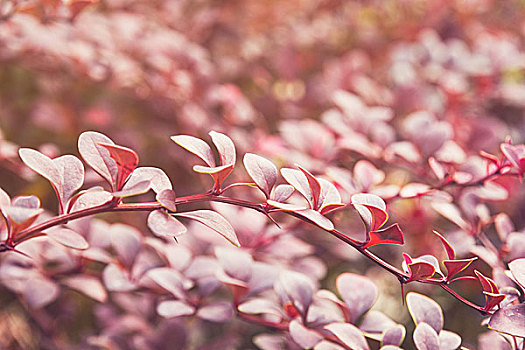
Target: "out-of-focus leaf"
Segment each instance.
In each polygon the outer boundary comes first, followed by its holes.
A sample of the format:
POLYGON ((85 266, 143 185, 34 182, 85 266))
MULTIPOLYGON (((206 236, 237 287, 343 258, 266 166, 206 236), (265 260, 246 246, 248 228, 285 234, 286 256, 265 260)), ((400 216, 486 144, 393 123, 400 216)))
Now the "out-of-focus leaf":
POLYGON ((419 350, 440 350, 438 334, 436 332, 431 326, 424 322, 422 322, 416 326, 416 328, 413 334, 413 338, 415 346, 419 350))
POLYGON ((152 190, 157 194, 167 189, 172 190, 173 188, 170 180, 164 171, 158 168, 154 167, 137 167, 132 173, 123 188, 124 190, 130 187, 134 187, 138 183, 146 180, 150 181, 150 185, 152 190))
POLYGON ((209 145, 204 141, 198 138, 192 136, 186 135, 177 135, 171 137, 171 140, 187 150, 200 158, 210 167, 215 167, 215 160, 211 149, 209 145))
POLYGON ((40 208, 40 201, 38 197, 32 195, 30 196, 18 196, 14 198, 11 202, 12 206, 32 209, 36 209, 40 208))
POLYGON ((33 223, 37 216, 43 212, 43 208, 29 208, 10 206, 2 207, 2 212, 13 222, 19 225, 23 224, 31 220, 33 223))
POLYGON ((445 167, 440 163, 433 157, 428 158, 428 163, 431 169, 434 174, 439 180, 443 180, 447 174, 446 173, 445 167))
POLYGON ((323 327, 332 333, 344 344, 351 349, 360 350, 368 350, 369 348, 365 338, 362 333, 358 328, 351 324, 347 323, 332 323, 323 327))
POLYGON ((409 198, 421 196, 427 194, 430 190, 431 189, 429 185, 420 183, 410 183, 406 185, 400 190, 399 195, 403 198, 409 198))
POLYGON ((274 302, 264 298, 255 298, 257 299, 252 299, 245 302, 238 306, 238 311, 249 314, 271 314, 281 316, 281 311, 274 302))
POLYGON ((406 300, 409 312, 414 322, 418 326, 423 323, 428 325, 435 331, 436 335, 442 330, 444 321, 443 313, 441 307, 432 299, 424 295, 413 292, 411 292, 406 295, 406 300))
POLYGON ((0 209, 5 206, 9 206, 11 202, 10 196, 1 188, 0 189, 0 209))
POLYGON ((369 242, 365 246, 365 248, 380 244, 393 244, 404 245, 404 240, 403 233, 399 227, 400 226, 396 223, 384 229, 369 232, 369 242))
POLYGON ((383 332, 382 337, 381 344, 382 346, 387 345, 391 345, 400 346, 403 341, 405 337, 406 333, 405 326, 399 324, 395 326, 391 328, 390 328, 383 332))
POLYGON ((136 289, 136 285, 130 281, 129 277, 126 271, 117 265, 112 263, 106 266, 102 274, 102 279, 108 291, 122 292, 126 292, 131 291, 136 289))
POLYGON ((303 326, 297 319, 293 319, 289 325, 289 329, 290 335, 294 341, 304 349, 308 349, 312 348, 324 338, 318 333, 303 326))
POLYGON ((111 244, 117 253, 120 261, 127 267, 131 267, 141 247, 141 235, 134 227, 119 223, 111 225, 110 230, 111 244))
POLYGON ((136 152, 129 148, 112 144, 108 144, 101 142, 97 142, 96 144, 101 146, 108 150, 111 157, 115 162, 117 166, 117 185, 116 189, 121 190, 129 176, 136 168, 138 166, 139 158, 136 152))
POLYGON ((371 186, 376 185, 382 182, 385 178, 385 173, 382 171, 377 169, 370 161, 366 160, 360 160, 354 165, 353 172, 355 180, 359 182, 362 191, 367 191, 371 186))
POLYGON ((173 318, 183 316, 191 315, 195 313, 195 309, 193 306, 189 305, 184 302, 176 300, 166 300, 158 304, 157 309, 157 313, 161 316, 167 318, 173 318))
POLYGON ((502 152, 509 161, 517 168, 521 171, 522 173, 525 168, 525 163, 523 153, 518 147, 507 143, 502 143, 500 146, 502 152))
POLYGON ((494 218, 494 222, 496 230, 499 236, 502 241, 506 241, 506 240, 510 233, 514 232, 515 230, 514 224, 512 222, 509 216, 505 213, 500 213, 494 218))
POLYGON ((308 309, 312 301, 314 290, 315 288, 312 280, 305 275, 294 271, 283 271, 280 275, 279 280, 278 280, 284 291, 300 313, 304 315, 308 309))
POLYGON ((46 231, 46 235, 53 240, 67 247, 75 249, 84 250, 90 247, 88 243, 83 236, 72 230, 68 228, 62 227, 57 227, 59 228, 54 228, 46 231))
POLYGON ((458 348, 461 344, 462 340, 460 336, 457 334, 453 332, 445 330, 442 330, 439 334, 438 336, 439 342, 440 347, 438 348, 441 350, 454 350, 458 348))
POLYGON ((502 333, 514 336, 525 338, 525 302, 517 305, 509 305, 496 311, 491 317, 489 324, 489 328, 502 333))
POLYGON ((458 208, 454 204, 445 202, 432 202, 431 205, 434 210, 466 231, 470 231, 470 224, 464 220, 461 213, 458 208))
POLYGON ((345 350, 345 348, 330 341, 324 340, 323 340, 317 344, 313 349, 316 350, 345 350))
POLYGON ((164 236, 177 237, 186 232, 187 231, 186 227, 175 218, 162 210, 156 210, 151 212, 148 216, 147 222, 148 226, 153 233, 158 236, 164 236))
POLYGON ((179 272, 173 269, 164 267, 150 269, 147 273, 148 278, 149 277, 156 283, 168 291, 178 299, 184 299, 185 297, 183 282, 182 283, 183 278, 179 272))
POLYGON ((372 281, 365 277, 351 273, 343 273, 336 278, 336 286, 343 300, 350 310, 350 319, 353 323, 372 306, 377 299, 378 291, 376 286, 372 281))
POLYGON ((41 308, 55 300, 59 294, 60 290, 56 284, 50 280, 43 278, 34 278, 27 282, 24 289, 24 297, 26 301, 31 308, 36 309, 41 308))
POLYGON ((83 294, 97 301, 102 303, 107 300, 107 293, 102 284, 98 278, 92 276, 82 275, 78 275, 74 276, 68 277, 61 281, 67 286, 82 293, 83 294))
POLYGON ((236 153, 235 146, 232 140, 226 135, 215 131, 208 132, 211 137, 212 141, 216 147, 220 156, 222 166, 223 165, 235 165, 236 161, 236 153))
POLYGON ((112 190, 117 190, 117 163, 112 159, 108 150, 97 144, 100 143, 114 145, 114 142, 106 136, 97 132, 89 131, 81 134, 78 140, 78 148, 80 154, 86 163, 108 182, 111 186, 112 190))
POLYGON ((525 293, 525 258, 520 258, 522 259, 517 259, 509 263, 509 268, 512 274, 512 275, 517 283, 522 289, 525 293))
POLYGON ((173 214, 177 216, 183 217, 197 221, 217 232, 233 244, 237 246, 240 246, 238 239, 233 228, 229 222, 222 216, 218 213, 214 211, 208 210, 197 210, 195 211, 173 214))
POLYGON ((443 263, 447 269, 448 273, 447 274, 447 280, 450 280, 453 276, 462 271, 466 269, 473 261, 477 260, 477 257, 474 257, 474 258, 458 260, 444 260, 443 263))
POLYGON ((278 171, 274 164, 270 161, 262 157, 255 154, 250 153, 246 153, 243 159, 243 162, 246 170, 257 186, 265 195, 269 200, 271 191, 276 182, 278 175, 278 171))
POLYGON ((227 247, 215 247, 215 254, 224 270, 228 275, 236 279, 243 281, 247 281, 250 279, 252 267, 253 259, 250 253, 247 252, 240 249, 229 246, 227 247))
POLYGON ((176 195, 174 191, 170 189, 165 189, 156 194, 156 199, 163 207, 173 212, 177 211, 176 210, 176 195))
POLYGON ((215 322, 225 322, 229 320, 233 317, 233 309, 231 304, 227 302, 223 301, 218 301, 220 302, 215 302, 204 306, 198 309, 197 314, 198 317, 205 320, 215 322))

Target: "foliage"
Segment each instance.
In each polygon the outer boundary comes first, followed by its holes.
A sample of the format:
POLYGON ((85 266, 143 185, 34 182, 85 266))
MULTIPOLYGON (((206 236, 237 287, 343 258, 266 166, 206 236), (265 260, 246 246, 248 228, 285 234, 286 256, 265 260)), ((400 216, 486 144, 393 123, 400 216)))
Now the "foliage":
POLYGON ((524 349, 525 242, 522 177, 525 172, 524 70, 522 2, 508 2, 504 7, 490 1, 354 2, 326 1, 224 2, 202 1, 74 1, 13 1, 0 5, 0 99, 3 137, 0 141, 0 252, 0 295, 4 304, 1 348, 214 349, 230 348, 291 349, 458 349, 524 349))

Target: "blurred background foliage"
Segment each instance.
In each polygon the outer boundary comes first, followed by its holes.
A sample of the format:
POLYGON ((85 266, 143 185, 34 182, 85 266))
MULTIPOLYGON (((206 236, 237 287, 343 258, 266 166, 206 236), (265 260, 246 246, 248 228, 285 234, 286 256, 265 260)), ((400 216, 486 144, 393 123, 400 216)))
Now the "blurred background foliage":
MULTIPOLYGON (((35 177, 18 161, 17 146, 38 148, 50 156, 76 152, 76 139, 83 130, 96 130, 139 152, 141 164, 160 167, 169 174, 179 195, 202 191, 208 180, 192 174, 185 154, 168 141, 170 135, 187 133, 205 138, 209 130, 223 131, 235 141, 240 154, 247 151, 264 155, 282 166, 298 162, 319 173, 329 164, 351 169, 357 160, 371 157, 377 167, 388 171, 387 182, 397 184, 416 179, 423 166, 415 165, 408 170, 397 164, 355 149, 341 151, 338 134, 330 122, 330 112, 346 108, 336 96, 341 90, 353 94, 365 105, 389 108, 392 129, 384 134, 372 124, 366 131, 354 129, 372 144, 385 148, 392 140, 411 140, 403 126, 409 113, 425 110, 451 126, 457 153, 476 154, 481 150, 497 154, 500 143, 510 134, 515 144, 525 142, 525 0, 458 0, 350 1, 342 0, 68 0, 0 0, 0 185, 10 194, 37 194, 49 210, 57 206, 46 180, 35 177)), ((436 237, 427 238, 433 226, 451 227, 414 201, 399 201, 392 208, 393 219, 401 224, 412 252, 422 254, 439 249, 436 237)), ((477 322, 464 322, 465 317, 478 321, 478 316, 435 290, 417 289, 434 295, 445 311, 446 327, 460 333, 467 344, 473 344, 480 329, 477 322)), ((336 274, 350 270, 375 275, 368 264, 354 265, 350 248, 338 247, 340 257, 327 248, 340 242, 319 243, 319 254, 331 269, 325 284, 332 286, 336 274)), ((518 194, 508 201, 491 204, 494 213, 506 211, 518 228, 525 226, 523 190, 502 182, 518 194)), ((390 276, 374 278, 385 298, 377 306, 399 317, 399 291, 390 276)), ((17 305, 2 310, 0 326, 16 333, 22 329, 14 324, 28 324, 27 318, 17 305)), ((384 255, 399 256, 401 249, 389 247, 379 251, 384 255)), ((473 288, 470 297, 481 301, 480 292, 473 288)), ((326 240, 312 234, 310 242, 326 240)), ((237 171, 237 179, 245 178, 243 171, 237 171)), ((130 219, 143 226, 143 218, 130 219)), ((370 118, 365 112, 360 118, 370 118)))

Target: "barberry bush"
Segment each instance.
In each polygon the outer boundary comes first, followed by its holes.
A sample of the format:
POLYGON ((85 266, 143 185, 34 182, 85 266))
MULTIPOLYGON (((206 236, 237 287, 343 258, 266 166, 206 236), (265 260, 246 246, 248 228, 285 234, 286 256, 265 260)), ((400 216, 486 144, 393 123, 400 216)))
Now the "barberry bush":
POLYGON ((525 172, 525 63, 523 2, 459 1, 273 1, 32 1, 0 3, 0 209, 2 216, 0 224, 0 347, 8 349, 437 349, 525 349, 525 233, 523 176, 525 172))

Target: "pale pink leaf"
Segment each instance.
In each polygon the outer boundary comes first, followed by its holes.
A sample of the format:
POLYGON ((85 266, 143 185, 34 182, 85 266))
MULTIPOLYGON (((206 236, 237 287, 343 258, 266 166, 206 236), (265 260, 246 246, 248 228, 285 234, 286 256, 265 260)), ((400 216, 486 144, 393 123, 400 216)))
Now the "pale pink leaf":
POLYGON ((192 212, 179 213, 173 214, 177 216, 183 217, 197 221, 206 226, 217 232, 233 244, 237 246, 240 246, 238 239, 233 228, 229 222, 221 215, 215 211, 207 210, 197 210, 192 212))
POLYGON ((368 350, 369 348, 368 344, 364 336, 361 331, 355 326, 351 324, 347 323, 332 323, 325 326, 324 328, 331 332, 336 337, 345 345, 351 349, 358 350, 368 350))
POLYGON ((112 189, 116 189, 117 183, 117 165, 114 159, 112 159, 108 150, 97 144, 100 143, 114 145, 114 142, 106 136, 100 133, 92 131, 81 133, 78 140, 78 146, 79 152, 85 162, 110 184, 112 189))
POLYGON ((46 231, 46 235, 53 240, 67 247, 75 249, 84 250, 90 247, 88 243, 83 236, 76 232, 68 228, 63 227, 59 227, 46 231))
POLYGON ((271 198, 276 202, 283 202, 287 200, 292 195, 294 191, 294 187, 290 185, 285 184, 281 184, 281 185, 276 186, 272 196, 271 198))
POLYGON ((416 326, 416 328, 413 334, 413 338, 415 346, 419 350, 440 350, 438 334, 431 326, 424 322, 422 322, 416 326))
POLYGON ((230 320, 233 316, 233 307, 230 303, 223 301, 219 301, 204 306, 200 308, 197 312, 197 316, 202 319, 213 322, 225 322, 230 320))
POLYGON ((177 271, 173 269, 166 267, 160 267, 151 269, 147 272, 147 276, 160 286, 165 289, 178 299, 184 299, 185 297, 183 281, 183 276, 177 271))
POLYGON ((176 210, 176 195, 174 191, 170 189, 165 189, 157 193, 156 198, 157 202, 163 206, 165 208, 173 212, 177 211, 176 210))
POLYGON ((424 295, 413 292, 409 292, 406 297, 406 300, 409 312, 415 324, 418 325, 424 323, 430 326, 438 334, 443 329, 444 319, 442 309, 434 300, 424 295))
POLYGON ((300 193, 306 198, 312 209, 313 203, 313 196, 307 179, 303 172, 299 171, 301 170, 286 168, 282 168, 280 171, 284 179, 300 193))
POLYGON ((116 252, 120 260, 126 267, 130 267, 133 263, 141 247, 141 235, 138 230, 131 226, 119 223, 111 225, 109 232, 111 239, 111 243, 116 252))
POLYGON ((297 319, 293 319, 289 325, 289 329, 290 335, 294 341, 304 349, 310 349, 312 348, 323 339, 323 336, 317 332, 309 329, 302 325, 297 319))
POLYGON ((235 146, 233 142, 229 137, 224 134, 212 131, 208 133, 211 137, 213 142, 217 149, 220 156, 222 166, 223 165, 235 165, 236 161, 236 153, 235 146))
POLYGON ((126 292, 131 291, 136 289, 136 285, 130 281, 128 273, 122 268, 115 264, 111 263, 106 266, 102 274, 102 279, 108 291, 122 292, 126 292))
POLYGON ((33 209, 37 209, 40 208, 40 201, 38 197, 32 195, 30 196, 18 196, 12 199, 11 204, 12 206, 17 207, 33 209))
POLYGON ((193 306, 189 305, 184 302, 176 300, 168 300, 160 302, 157 308, 157 313, 161 316, 167 318, 173 318, 183 316, 191 315, 195 313, 195 309, 193 306))
POLYGON ((33 278, 26 283, 23 293, 26 301, 31 308, 36 309, 41 308, 50 303, 54 301, 58 296, 60 292, 59 287, 55 283, 48 279, 44 278, 33 278))
POLYGON ((172 216, 162 210, 155 210, 150 213, 148 217, 147 222, 148 226, 153 233, 158 236, 166 236, 177 237, 186 232, 187 230, 185 226, 172 216))
POLYGON ((352 273, 343 273, 336 278, 336 285, 341 297, 348 307, 350 311, 350 320, 353 322, 359 318, 363 314, 370 309, 376 300, 378 295, 378 290, 375 284, 368 278, 352 273))
POLYGON ((154 167, 137 167, 130 176, 123 188, 124 190, 135 185, 140 182, 147 180, 149 180, 151 189, 157 194, 161 192, 166 189, 172 190, 173 188, 170 180, 164 171, 158 168, 154 167))
POLYGON ((62 280, 62 283, 71 288, 78 291, 87 296, 97 301, 102 303, 107 300, 107 293, 104 287, 98 278, 92 276, 82 275, 77 275, 75 276, 68 277, 62 280))
POLYGON ((80 189, 84 182, 84 167, 81 161, 76 157, 72 155, 63 155, 52 160, 59 172, 62 180, 59 191, 63 205, 65 205, 72 195, 79 189, 80 189))
POLYGON ((277 180, 278 175, 278 171, 274 164, 270 161, 262 157, 255 154, 250 153, 246 153, 243 159, 244 164, 245 168, 249 175, 253 180, 258 187, 266 196, 266 198, 270 198, 271 191, 277 180))
POLYGON ((126 186, 122 190, 110 193, 115 197, 121 198, 128 197, 139 195, 148 192, 151 187, 151 184, 149 180, 145 180, 136 183, 131 186, 126 186))
POLYGON ((204 161, 209 167, 215 167, 215 160, 210 146, 204 141, 198 138, 192 136, 186 135, 178 135, 170 137, 172 141, 173 141, 190 152, 194 154, 204 161))

